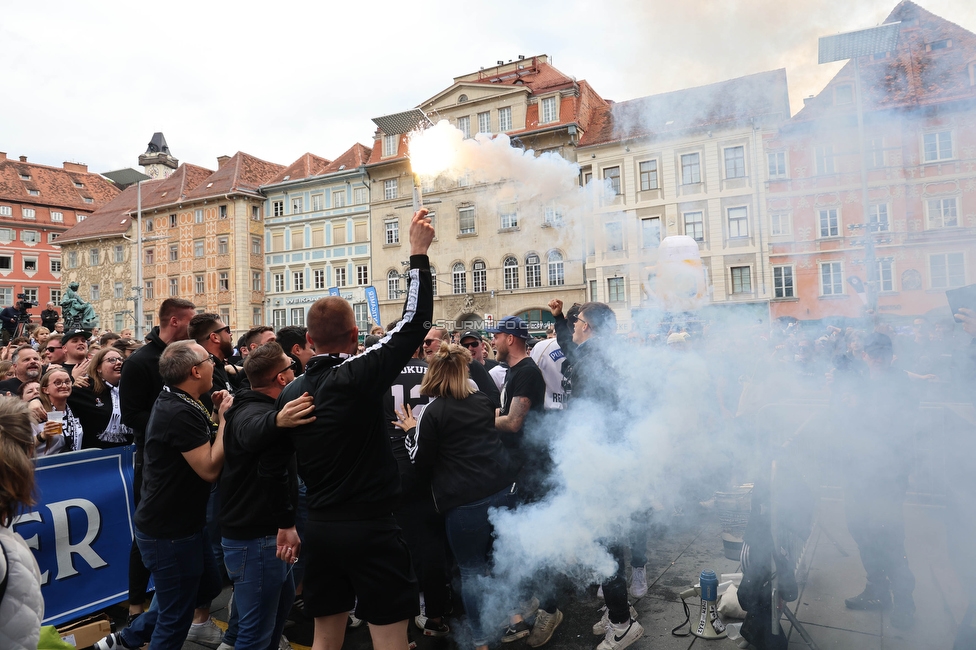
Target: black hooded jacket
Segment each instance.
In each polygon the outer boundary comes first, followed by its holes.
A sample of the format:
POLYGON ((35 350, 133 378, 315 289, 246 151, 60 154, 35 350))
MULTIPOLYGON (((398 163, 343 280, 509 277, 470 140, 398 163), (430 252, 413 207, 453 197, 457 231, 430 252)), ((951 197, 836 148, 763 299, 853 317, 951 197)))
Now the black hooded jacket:
POLYGON ((136 448, 141 449, 144 443, 145 433, 153 406, 163 387, 164 383, 159 371, 159 360, 166 346, 159 336, 159 326, 153 328, 147 337, 147 344, 132 354, 124 363, 119 388, 120 409, 123 423, 133 429, 136 448))

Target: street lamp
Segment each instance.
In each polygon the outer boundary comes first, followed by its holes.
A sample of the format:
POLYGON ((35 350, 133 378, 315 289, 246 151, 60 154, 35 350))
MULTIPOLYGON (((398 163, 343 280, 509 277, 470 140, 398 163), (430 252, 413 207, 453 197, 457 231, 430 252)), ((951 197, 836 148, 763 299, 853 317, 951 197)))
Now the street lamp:
POLYGON ((141 187, 143 182, 152 177, 130 168, 101 174, 124 189, 133 184, 137 184, 137 204, 136 275, 134 308, 135 338, 140 341, 144 338, 143 331, 143 276, 142 225, 141 221, 142 215, 142 206, 141 187))
POLYGON ((820 38, 818 63, 822 64, 842 60, 853 59, 855 75, 855 94, 858 130, 858 144, 860 156, 860 173, 863 223, 861 227, 867 232, 865 247, 867 274, 867 306, 876 316, 878 299, 877 262, 875 247, 868 211, 867 169, 865 156, 862 94, 860 80, 859 57, 895 50, 898 42, 900 23, 896 22, 860 30, 820 38))

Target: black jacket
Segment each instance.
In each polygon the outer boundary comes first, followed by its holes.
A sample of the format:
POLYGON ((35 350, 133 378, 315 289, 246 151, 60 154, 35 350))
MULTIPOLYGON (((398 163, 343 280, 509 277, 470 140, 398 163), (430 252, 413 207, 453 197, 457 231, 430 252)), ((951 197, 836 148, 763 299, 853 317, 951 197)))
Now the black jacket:
POLYGON ((297 481, 294 463, 290 463, 284 473, 267 472, 261 463, 278 438, 286 434, 286 430, 277 427, 275 420, 278 411, 273 398, 252 390, 244 390, 235 394, 233 406, 227 411, 223 442, 224 448, 224 463, 220 480, 220 523, 222 535, 230 539, 247 540, 276 534, 279 528, 290 528, 295 525, 295 508, 297 504, 297 481))
POLYGON ((423 409, 415 429, 411 430, 407 439, 407 445, 420 476, 429 476, 435 505, 439 513, 488 497, 514 482, 515 478, 509 467, 508 455, 494 426, 495 406, 489 398, 479 391, 462 400, 446 397, 434 399, 423 409))
POLYGON ((158 369, 160 356, 167 345, 159 338, 159 327, 154 327, 147 337, 147 344, 132 354, 124 363, 120 383, 120 408, 123 423, 133 429, 135 443, 138 449, 143 446, 146 429, 153 406, 164 385, 158 369))
POLYGON ((403 318, 377 345, 357 356, 319 355, 310 360, 303 375, 286 387, 276 403, 280 406, 306 392, 314 397, 316 419, 314 423, 289 430, 289 441, 297 454, 298 470, 306 485, 310 519, 319 521, 365 519, 389 515, 400 492, 399 472, 392 452, 383 410, 383 397, 416 350, 420 347, 432 320, 433 300, 429 260, 425 254, 410 257, 408 289, 403 318))
POLYGON ((565 377, 564 386, 566 390, 567 407, 574 400, 588 399, 600 402, 611 414, 618 410, 620 385, 619 374, 616 370, 608 347, 616 342, 613 338, 592 337, 582 344, 573 343, 572 335, 565 317, 559 316, 555 321, 557 341, 566 358, 562 370, 565 377))
POLYGON ((60 317, 57 310, 49 310, 45 309, 40 314, 42 326, 46 328, 51 332, 55 332, 55 326, 60 317))

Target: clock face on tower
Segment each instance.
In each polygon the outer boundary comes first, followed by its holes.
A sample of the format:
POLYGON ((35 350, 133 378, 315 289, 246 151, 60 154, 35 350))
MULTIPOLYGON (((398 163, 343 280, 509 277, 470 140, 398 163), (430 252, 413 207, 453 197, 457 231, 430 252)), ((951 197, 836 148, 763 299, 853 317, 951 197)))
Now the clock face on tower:
POLYGON ((154 179, 156 179, 159 173, 157 165, 150 165, 146 171, 147 175, 154 179))

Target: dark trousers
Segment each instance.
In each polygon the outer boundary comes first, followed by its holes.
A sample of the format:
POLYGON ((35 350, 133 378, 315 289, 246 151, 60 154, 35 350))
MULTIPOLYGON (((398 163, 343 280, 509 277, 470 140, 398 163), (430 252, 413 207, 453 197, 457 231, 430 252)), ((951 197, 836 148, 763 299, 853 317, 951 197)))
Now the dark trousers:
POLYGON ((849 485, 845 495, 845 509, 850 534, 858 546, 862 563, 866 572, 868 585, 884 591, 889 586, 896 603, 902 600, 910 600, 915 586, 915 578, 909 567, 905 549, 905 529, 903 507, 907 484, 907 476, 904 481, 894 480, 859 481, 849 485))
POLYGON ((614 575, 607 581, 602 584, 603 592, 608 611, 610 621, 617 624, 627 622, 630 617, 626 582, 624 545, 620 539, 616 539, 609 544, 607 548, 617 565, 617 569, 614 575))
POLYGON ((412 557, 420 588, 424 595, 425 609, 425 616, 435 618, 445 616, 450 613, 450 598, 447 542, 444 517, 436 511, 432 497, 429 491, 407 496, 394 513, 412 557))

